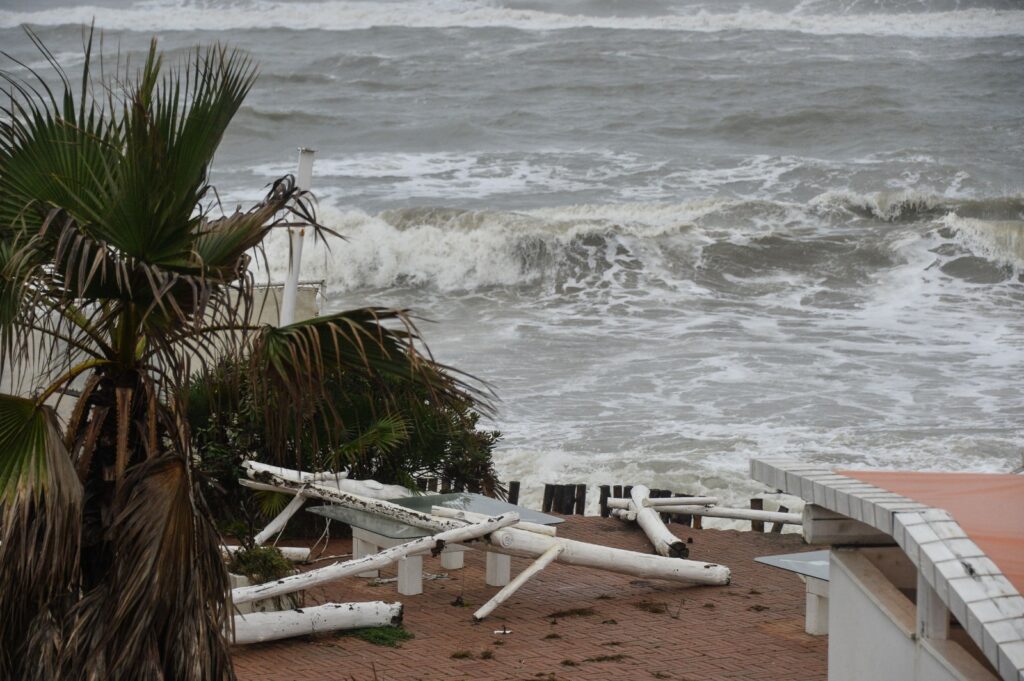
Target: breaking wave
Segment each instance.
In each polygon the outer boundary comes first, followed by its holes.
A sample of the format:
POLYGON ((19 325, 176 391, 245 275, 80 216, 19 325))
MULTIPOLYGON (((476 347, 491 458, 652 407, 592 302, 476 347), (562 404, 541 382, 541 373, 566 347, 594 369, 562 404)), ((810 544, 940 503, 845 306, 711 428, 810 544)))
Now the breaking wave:
POLYGON ((457 2, 453 0, 414 0, 410 2, 371 3, 342 0, 286 3, 269 0, 250 0, 222 6, 189 2, 141 2, 124 9, 88 5, 31 11, 0 11, 0 27, 9 28, 24 24, 54 26, 96 23, 101 29, 133 31, 214 31, 279 28, 283 29, 343 31, 385 27, 441 28, 468 27, 501 27, 532 31, 543 31, 585 28, 692 32, 753 31, 794 32, 817 35, 838 35, 853 34, 923 38, 961 37, 980 38, 1024 35, 1024 10, 975 8, 919 13, 779 13, 745 8, 731 12, 709 12, 703 9, 687 14, 665 14, 657 16, 597 16, 495 6, 478 2, 457 2))
MULTIPOLYGON (((372 214, 357 210, 326 210, 322 220, 349 239, 328 249, 319 244, 307 251, 303 275, 325 280, 332 292, 399 287, 425 287, 447 292, 480 290, 494 287, 543 287, 555 293, 601 289, 645 291, 696 285, 745 293, 782 272, 799 278, 826 277, 840 288, 862 286, 876 272, 905 261, 908 239, 931 251, 940 266, 960 259, 947 273, 969 281, 1002 281, 1024 266, 1024 199, 1009 197, 980 201, 960 201, 920 195, 861 195, 830 193, 805 204, 764 201, 712 199, 680 203, 585 205, 514 212, 432 208, 395 209, 372 214)), ((271 256, 273 277, 283 277, 286 258, 271 256)), ((283 240, 269 249, 271 253, 287 253, 283 240)))

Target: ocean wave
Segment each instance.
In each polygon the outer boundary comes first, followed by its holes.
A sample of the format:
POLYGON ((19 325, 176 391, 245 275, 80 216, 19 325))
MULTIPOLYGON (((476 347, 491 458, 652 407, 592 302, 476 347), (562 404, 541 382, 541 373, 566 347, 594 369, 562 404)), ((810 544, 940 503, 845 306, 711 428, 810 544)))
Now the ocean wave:
POLYGON ((842 210, 858 215, 888 222, 905 222, 940 217, 950 213, 963 217, 989 221, 1008 220, 1018 220, 1024 218, 1024 195, 1007 196, 979 199, 938 195, 911 190, 870 193, 861 193, 844 190, 832 190, 821 194, 811 200, 810 204, 825 211, 842 210))
POLYGON ((269 0, 250 0, 223 6, 198 5, 191 2, 145 2, 125 8, 74 6, 32 11, 0 10, 0 29, 22 25, 53 26, 96 23, 98 27, 109 30, 142 31, 196 31, 288 29, 342 31, 386 27, 441 28, 465 27, 472 28, 499 27, 533 31, 565 30, 583 28, 714 33, 725 31, 796 32, 817 35, 842 35, 901 36, 917 38, 986 38, 1024 35, 1024 11, 975 8, 933 12, 902 13, 830 14, 779 13, 745 8, 738 11, 717 13, 702 10, 689 14, 665 14, 657 16, 605 16, 573 15, 530 9, 515 9, 479 3, 448 0, 415 0, 410 2, 376 3, 341 0, 286 3, 269 0))
MULTIPOLYGON (((314 245, 309 252, 307 276, 325 280, 332 292, 419 286, 449 292, 482 290, 495 287, 538 287, 560 295, 568 291, 617 291, 643 292, 699 286, 744 295, 794 289, 797 282, 828 281, 830 287, 854 290, 869 283, 877 273, 905 263, 907 243, 921 250, 921 271, 968 256, 972 258, 950 266, 949 275, 970 281, 1004 281, 1024 265, 1024 223, 1020 219, 995 221, 957 216, 955 200, 910 195, 902 200, 836 195, 805 204, 761 200, 711 199, 677 203, 582 205, 513 212, 426 207, 387 210, 377 214, 327 208, 321 219, 349 239, 329 250, 314 245), (836 217, 837 205, 847 217, 836 217)), ((284 277, 286 258, 271 257, 271 276, 284 277)), ((288 250, 283 240, 270 244, 269 253, 285 254, 288 250)), ((1014 205, 1007 197, 992 201, 998 205, 1014 205)), ((979 201, 965 203, 969 211, 978 211, 979 201)))

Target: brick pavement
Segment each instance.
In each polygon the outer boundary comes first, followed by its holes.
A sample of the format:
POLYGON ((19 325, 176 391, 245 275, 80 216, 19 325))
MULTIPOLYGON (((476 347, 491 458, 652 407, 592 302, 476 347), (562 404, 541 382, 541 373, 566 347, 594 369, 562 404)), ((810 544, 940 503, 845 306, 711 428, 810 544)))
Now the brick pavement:
MULTIPOLYGON (((405 606, 404 627, 416 637, 397 648, 380 647, 349 636, 325 635, 236 648, 233 656, 240 681, 294 680, 357 681, 472 679, 619 681, 629 679, 825 681, 827 637, 812 637, 803 632, 804 588, 797 576, 752 562, 756 556, 807 549, 798 535, 693 529, 669 525, 678 536, 692 539, 691 558, 723 563, 732 569, 732 584, 724 587, 697 587, 554 564, 535 577, 480 625, 472 622, 472 612, 498 590, 484 585, 484 553, 466 552, 465 569, 449 572, 449 579, 425 581, 423 595, 399 598, 393 583, 371 587, 365 579, 350 579, 308 592, 308 602, 376 600, 402 601, 405 606), (593 614, 552 617, 555 612, 592 607, 593 614), (492 634, 503 626, 512 632, 506 636, 492 634), (460 596, 465 606, 451 604, 460 596)), ((559 536, 647 552, 650 546, 637 526, 612 519, 576 516, 559 526, 559 536)), ((348 553, 348 541, 332 541, 328 553, 348 553)), ((442 573, 438 559, 424 559, 427 572, 442 573)), ((513 575, 530 562, 519 558, 513 559, 513 575)))

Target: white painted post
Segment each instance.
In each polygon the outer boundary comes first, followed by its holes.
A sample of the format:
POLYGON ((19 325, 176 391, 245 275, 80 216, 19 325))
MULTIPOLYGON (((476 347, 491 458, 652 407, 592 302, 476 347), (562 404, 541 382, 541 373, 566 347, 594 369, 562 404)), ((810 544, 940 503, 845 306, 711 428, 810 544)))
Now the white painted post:
POLYGON ((509 556, 490 552, 486 554, 486 566, 485 583, 490 586, 498 586, 502 587, 510 583, 511 577, 511 560, 509 556))
POLYGON ((810 635, 828 635, 829 605, 829 598, 828 594, 829 582, 818 578, 805 576, 806 593, 805 632, 810 635))
POLYGON ((402 595, 417 595, 423 593, 423 562, 422 555, 409 555, 402 558, 398 561, 397 586, 398 593, 402 595))
MULTIPOLYGON (((365 539, 358 536, 362 531, 357 528, 353 528, 352 549, 352 553, 353 559, 359 559, 376 554, 379 550, 379 548, 365 539)), ((379 574, 379 570, 369 570, 356 575, 359 577, 366 578, 377 578, 379 574)))
POLYGON ((918 635, 922 638, 943 640, 949 637, 949 611, 934 588, 927 582, 922 573, 918 571, 916 601, 917 623, 918 635))
MULTIPOLYGON (((290 254, 288 271, 283 292, 279 320, 281 326, 291 325, 295 320, 295 312, 305 228, 301 227, 296 228, 288 227, 290 254)), ((312 170, 315 150, 300 147, 296 184, 299 189, 307 190, 311 188, 312 170)))
POLYGON ((460 550, 453 550, 449 548, 442 552, 440 557, 442 569, 453 570, 462 569, 464 566, 464 551, 460 550))

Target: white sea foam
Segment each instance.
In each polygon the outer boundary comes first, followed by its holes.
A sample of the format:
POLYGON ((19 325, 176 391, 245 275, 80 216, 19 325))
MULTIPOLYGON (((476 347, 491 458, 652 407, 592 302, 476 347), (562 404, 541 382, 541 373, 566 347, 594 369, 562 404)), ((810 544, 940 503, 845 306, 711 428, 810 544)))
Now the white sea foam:
POLYGON ((980 38, 1024 35, 1024 10, 969 9, 924 13, 864 14, 819 14, 777 13, 747 8, 727 14, 701 10, 695 13, 621 17, 570 15, 535 10, 513 9, 476 2, 449 0, 421 0, 381 3, 328 0, 324 2, 275 2, 271 0, 249 0, 224 6, 211 6, 185 2, 141 2, 124 9, 85 5, 32 11, 0 10, 0 28, 26 24, 47 26, 96 23, 102 29, 145 31, 187 30, 191 31, 281 28, 299 30, 311 29, 341 31, 393 26, 423 28, 474 27, 502 27, 539 31, 585 28, 698 32, 744 31, 786 31, 820 35, 856 34, 924 38, 955 37, 980 38))

